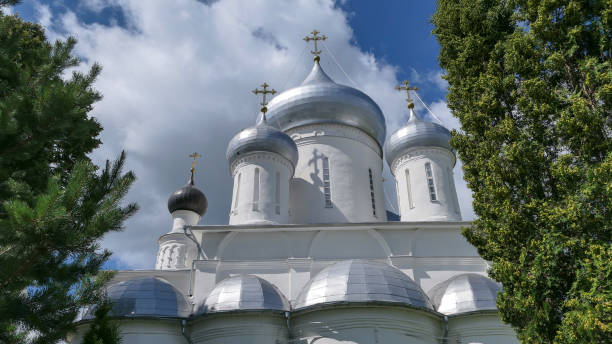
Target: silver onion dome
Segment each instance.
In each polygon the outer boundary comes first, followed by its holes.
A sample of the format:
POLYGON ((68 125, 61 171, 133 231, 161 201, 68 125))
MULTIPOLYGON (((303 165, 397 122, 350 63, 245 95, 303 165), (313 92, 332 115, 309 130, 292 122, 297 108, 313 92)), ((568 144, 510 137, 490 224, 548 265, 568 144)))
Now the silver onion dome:
MULTIPOLYGON (((187 318, 190 314, 190 307, 183 294, 168 282, 160 278, 154 277, 148 277, 144 278, 136 278, 116 283, 109 286, 106 291, 109 299, 112 304, 111 316, 116 317, 144 317, 167 318, 187 318)), ((92 306, 80 314, 76 321, 94 319, 96 306, 92 306)))
POLYGON ((449 130, 439 124, 419 119, 410 108, 410 116, 407 124, 394 132, 390 137, 385 145, 385 153, 387 161, 390 167, 394 160, 403 154, 407 150, 414 147, 439 147, 453 151, 449 143, 451 136, 449 130))
POLYGON ((316 60, 312 70, 301 85, 281 93, 270 101, 269 106, 268 119, 270 123, 284 131, 297 127, 305 125, 332 123, 350 126, 360 129, 375 139, 382 148, 386 135, 386 128, 385 119, 378 105, 366 94, 356 89, 335 83, 322 69, 316 60))
POLYGON ((438 284, 431 289, 428 294, 437 311, 446 315, 453 315, 484 310, 496 310, 496 298, 498 293, 501 289, 501 285, 486 277, 478 274, 470 273, 457 275, 438 284))
POLYGON ((268 281, 253 275, 238 275, 226 279, 218 283, 195 313, 198 314, 233 311, 256 310, 290 311, 290 304, 280 290, 268 281))
POLYGON ((252 127, 243 130, 234 136, 229 143, 226 152, 226 158, 231 166, 236 159, 248 153, 261 151, 277 153, 291 162, 295 168, 298 160, 298 155, 297 146, 293 140, 288 135, 277 129, 271 126, 267 123, 265 113, 262 113, 260 119, 256 125, 252 127))
POLYGON ((323 269, 304 286, 295 303, 295 309, 302 308, 319 304, 344 303, 389 302, 429 309, 433 309, 432 305, 427 297, 417 284, 399 269, 384 263, 365 260, 348 260, 334 264, 323 269))

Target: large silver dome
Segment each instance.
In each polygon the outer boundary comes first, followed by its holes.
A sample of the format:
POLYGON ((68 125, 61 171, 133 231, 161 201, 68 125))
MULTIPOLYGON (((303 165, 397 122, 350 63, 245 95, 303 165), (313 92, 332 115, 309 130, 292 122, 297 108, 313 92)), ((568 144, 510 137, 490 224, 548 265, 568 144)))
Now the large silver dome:
POLYGON ((277 153, 290 161, 294 167, 297 163, 298 157, 297 145, 288 135, 277 129, 269 125, 266 121, 264 113, 261 118, 255 126, 243 130, 234 136, 229 142, 226 153, 226 158, 231 166, 236 159, 247 153, 261 151, 277 153))
POLYGON ((358 128, 365 132, 378 141, 382 148, 386 135, 386 126, 384 117, 378 105, 366 94, 356 89, 335 83, 321 68, 318 62, 315 62, 313 69, 301 85, 281 93, 270 101, 269 106, 268 119, 270 123, 284 131, 293 128, 305 125, 328 123, 341 124, 358 128))
POLYGON ((334 264, 323 269, 304 286, 295 303, 295 309, 302 308, 318 304, 352 302, 356 303, 373 302, 378 301, 396 303, 429 309, 433 309, 432 305, 425 294, 415 282, 398 269, 387 264, 378 262, 363 260, 348 260, 334 264))
MULTIPOLYGON (((148 277, 144 278, 136 278, 116 283, 109 286, 106 291, 108 297, 112 304, 111 316, 116 317, 144 317, 167 318, 187 318, 190 314, 190 307, 183 294, 168 282, 160 278, 154 277, 148 277)), ((95 306, 91 306, 84 314, 80 314, 76 321, 95 319, 95 306)))
POLYGON ((286 298, 278 288, 264 279, 251 275, 238 275, 226 279, 218 283, 198 309, 197 314, 229 311, 248 310, 259 310, 290 311, 290 305, 286 298))
POLYGON ((387 161, 390 167, 394 160, 401 155, 407 150, 414 147, 439 147, 453 151, 449 143, 451 136, 449 130, 442 126, 436 123, 420 120, 410 108, 410 117, 407 124, 394 132, 385 145, 385 153, 387 161))
POLYGON ((431 289, 428 294, 437 311, 446 315, 452 315, 483 310, 496 310, 496 298, 498 293, 501 289, 501 285, 486 277, 478 274, 470 273, 458 275, 438 284, 431 289))

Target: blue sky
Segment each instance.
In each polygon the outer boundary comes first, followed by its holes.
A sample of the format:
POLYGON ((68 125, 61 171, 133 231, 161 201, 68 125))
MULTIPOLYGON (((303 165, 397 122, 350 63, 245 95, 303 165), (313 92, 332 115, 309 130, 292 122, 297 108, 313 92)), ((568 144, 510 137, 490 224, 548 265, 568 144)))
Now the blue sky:
MULTIPOLYGON (((146 0, 25 0, 12 11, 29 20, 46 26, 48 38, 52 40, 75 36, 78 42, 75 52, 83 61, 79 69, 87 70, 93 62, 99 62, 104 69, 95 86, 105 97, 96 104, 92 113, 103 125, 102 146, 91 154, 92 160, 97 163, 116 157, 124 148, 128 155, 128 167, 139 177, 127 199, 138 202, 142 210, 127 222, 125 231, 107 236, 102 245, 114 251, 111 268, 151 268, 154 263, 158 236, 170 230, 171 220, 165 205, 168 195, 185 182, 190 163, 188 155, 195 150, 204 155, 196 173, 196 182, 206 194, 210 208, 200 224, 226 224, 232 185, 224 155, 227 142, 237 131, 253 124, 259 106, 250 91, 265 80, 280 92, 300 83, 312 67, 312 59, 302 38, 315 28, 328 36, 327 45, 343 69, 338 67, 324 48, 321 63, 323 67, 337 82, 357 87, 369 95, 381 106, 386 118, 388 135, 401 126, 407 118, 405 95, 393 89, 404 78, 420 87, 419 94, 448 128, 459 126, 445 105, 446 83, 442 80, 437 58, 439 48, 429 21, 435 9, 435 1, 380 1, 348 0, 337 3, 332 0, 146 0)), ((458 164, 454 172, 464 219, 473 219, 470 194, 466 187, 458 164)), ((387 207, 393 211, 395 203, 394 183, 386 182, 384 188, 388 198, 387 207)), ((425 109, 417 103, 417 115, 432 120, 425 109)), ((383 177, 392 180, 387 166, 383 177)))

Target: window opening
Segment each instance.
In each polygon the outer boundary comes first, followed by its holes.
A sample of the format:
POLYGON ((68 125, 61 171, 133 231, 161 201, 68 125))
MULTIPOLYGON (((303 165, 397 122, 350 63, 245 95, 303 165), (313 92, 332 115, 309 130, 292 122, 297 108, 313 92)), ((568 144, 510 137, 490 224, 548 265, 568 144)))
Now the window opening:
POLYGON ((410 174, 408 169, 405 170, 406 181, 408 200, 408 204, 410 209, 413 209, 414 207, 411 190, 411 187, 410 174))
POLYGON ((370 194, 371 197, 372 209, 373 214, 376 218, 376 207, 375 198, 373 181, 373 177, 372 170, 368 168, 369 174, 370 194))
POLYGON ((437 201, 437 197, 436 193, 431 165, 428 161, 425 165, 426 174, 427 182, 430 198, 431 201, 437 201))
POLYGON ((276 181, 275 186, 276 184, 275 195, 275 211, 276 215, 280 215, 280 172, 276 172, 275 178, 276 176, 276 181))
POLYGON ((233 209, 235 214, 238 206, 239 198, 240 187, 241 179, 241 173, 239 173, 236 178, 237 178, 236 187, 236 193, 234 199, 234 204, 233 209))
POLYGON ((258 211, 259 193, 260 176, 260 172, 259 168, 255 168, 254 179, 254 183, 253 202, 253 206, 252 210, 254 211, 258 211))
POLYGON ((332 208, 331 196, 330 181, 330 176, 329 161, 327 157, 324 157, 322 161, 323 167, 323 183, 325 202, 325 208, 332 208))

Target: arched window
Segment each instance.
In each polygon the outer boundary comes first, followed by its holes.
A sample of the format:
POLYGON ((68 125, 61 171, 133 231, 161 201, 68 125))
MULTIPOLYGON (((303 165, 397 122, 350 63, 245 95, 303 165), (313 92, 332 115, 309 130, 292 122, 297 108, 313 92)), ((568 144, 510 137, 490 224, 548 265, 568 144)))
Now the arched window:
POLYGON ((327 157, 322 158, 323 172, 323 185, 325 201, 325 208, 332 208, 331 196, 330 179, 330 174, 329 161, 327 157))
POLYGON ((236 189, 235 193, 233 209, 234 214, 236 214, 239 200, 240 187, 241 179, 241 173, 239 173, 236 178, 236 182, 235 185, 236 189))
POLYGON ((406 185, 407 189, 408 203, 410 209, 413 209, 414 207, 413 199, 412 197, 411 188, 410 173, 408 169, 406 169, 405 172, 406 185))
POLYGON ((275 177, 276 177, 275 184, 275 213, 276 215, 280 215, 280 172, 276 172, 275 177))
POLYGON ((433 201, 437 201, 437 197, 436 192, 433 175, 431 167, 431 165, 428 161, 426 164, 425 162, 425 167, 427 182, 429 192, 430 200, 433 201))
POLYGON ((375 195, 374 192, 373 177, 372 170, 370 169, 368 169, 369 175, 369 180, 370 192, 372 208, 373 216, 375 217, 377 216, 376 211, 375 195))
POLYGON ((253 199, 253 206, 252 210, 254 211, 258 211, 259 196, 260 176, 260 172, 259 168, 255 168, 253 186, 254 184, 253 199))

